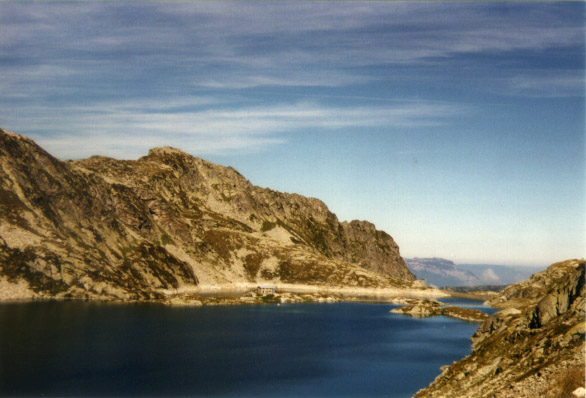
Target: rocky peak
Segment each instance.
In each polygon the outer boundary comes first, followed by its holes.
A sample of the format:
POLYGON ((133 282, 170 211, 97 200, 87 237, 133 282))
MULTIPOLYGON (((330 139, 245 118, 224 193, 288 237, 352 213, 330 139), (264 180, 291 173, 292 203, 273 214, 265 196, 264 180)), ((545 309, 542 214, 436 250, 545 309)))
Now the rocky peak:
MULTIPOLYGON (((0 156, 6 159, 15 158, 23 165, 33 169, 38 165, 40 170, 44 167, 49 167, 48 172, 56 172, 55 168, 60 168, 59 172, 64 170, 60 161, 55 158, 34 143, 31 139, 2 129, 0 129, 0 156)), ((7 161, 3 162, 8 165, 7 161)))
POLYGON ((173 156, 178 157, 190 157, 192 156, 179 149, 169 146, 165 146, 163 147, 159 147, 151 148, 148 153, 147 158, 151 159, 169 157, 173 156))
POLYGON ((28 147, 35 150, 41 149, 34 143, 34 141, 27 137, 0 128, 0 138, 5 145, 10 145, 10 142, 14 143, 18 143, 30 146, 28 147))

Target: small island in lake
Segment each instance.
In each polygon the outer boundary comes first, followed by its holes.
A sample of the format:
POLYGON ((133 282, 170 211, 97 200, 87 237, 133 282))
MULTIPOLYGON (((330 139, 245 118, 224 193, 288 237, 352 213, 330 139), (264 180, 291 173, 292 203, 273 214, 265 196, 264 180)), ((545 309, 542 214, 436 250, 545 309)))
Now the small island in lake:
POLYGON ((442 315, 472 322, 481 322, 487 319, 488 315, 486 313, 479 310, 468 308, 463 308, 452 306, 446 306, 446 304, 434 299, 400 299, 396 300, 391 300, 392 303, 399 304, 406 304, 406 305, 391 310, 390 312, 408 315, 418 318, 422 318, 442 315))

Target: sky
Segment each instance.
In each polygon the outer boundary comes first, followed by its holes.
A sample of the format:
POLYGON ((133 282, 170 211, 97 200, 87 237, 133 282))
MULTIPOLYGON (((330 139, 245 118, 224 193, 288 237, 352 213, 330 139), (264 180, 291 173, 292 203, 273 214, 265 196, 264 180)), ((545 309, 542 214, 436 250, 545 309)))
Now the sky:
POLYGON ((581 2, 226 2, 83 2, 0 2, 0 127, 30 137, 59 159, 76 159, 98 154, 123 159, 137 159, 154 146, 172 146, 212 162, 234 167, 255 185, 322 199, 340 220, 366 219, 393 236, 404 257, 442 257, 456 262, 543 266, 566 259, 586 257, 585 222, 585 4, 581 2))

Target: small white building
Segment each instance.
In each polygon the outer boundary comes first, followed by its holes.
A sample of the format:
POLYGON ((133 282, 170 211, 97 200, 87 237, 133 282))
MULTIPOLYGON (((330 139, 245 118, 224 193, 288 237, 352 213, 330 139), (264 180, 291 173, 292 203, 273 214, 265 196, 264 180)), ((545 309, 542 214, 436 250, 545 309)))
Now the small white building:
POLYGON ((274 287, 266 287, 258 286, 256 290, 256 293, 260 295, 276 294, 276 288, 274 287))

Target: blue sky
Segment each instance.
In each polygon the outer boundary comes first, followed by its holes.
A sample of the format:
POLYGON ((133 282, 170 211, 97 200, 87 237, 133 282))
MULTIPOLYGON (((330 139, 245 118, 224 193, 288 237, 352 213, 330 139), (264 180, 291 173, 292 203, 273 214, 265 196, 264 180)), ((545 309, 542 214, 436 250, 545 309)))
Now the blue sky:
POLYGON ((0 127, 28 136, 60 159, 83 158, 96 154, 129 159, 139 158, 154 146, 170 145, 214 162, 235 167, 254 184, 322 199, 341 220, 366 219, 393 235, 405 257, 441 256, 459 263, 541 265, 585 255, 584 25, 585 3, 499 2, 105 2, 1 2, 0 9, 0 127))

